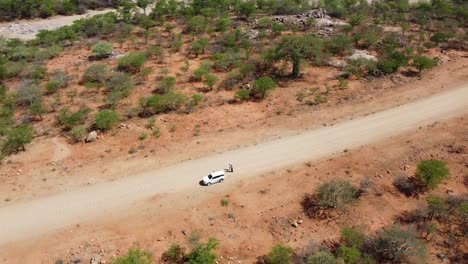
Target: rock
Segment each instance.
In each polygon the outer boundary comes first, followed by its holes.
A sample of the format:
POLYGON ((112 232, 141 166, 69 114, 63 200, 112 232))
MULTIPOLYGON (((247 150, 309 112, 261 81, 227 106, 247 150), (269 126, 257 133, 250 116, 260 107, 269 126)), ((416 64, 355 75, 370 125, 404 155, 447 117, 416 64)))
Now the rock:
POLYGON ((315 26, 320 29, 321 28, 328 27, 332 27, 345 26, 349 25, 349 24, 343 21, 338 20, 334 20, 327 18, 321 18, 316 20, 315 26))
POLYGON ((298 222, 293 222, 292 225, 293 227, 297 228, 299 226, 298 222))
POLYGON ((298 224, 302 224, 303 222, 302 218, 301 220, 300 218, 297 222, 298 224))
POLYGON ((90 264, 99 264, 103 263, 101 261, 101 257, 99 256, 95 256, 90 259, 90 264))
POLYGON ((364 59, 368 60, 377 61, 377 58, 374 56, 369 54, 367 51, 363 50, 358 50, 356 49, 352 55, 347 58, 350 60, 355 60, 364 59))
POLYGON ((95 131, 93 131, 89 133, 86 139, 86 142, 92 142, 96 141, 97 137, 97 132, 95 131))
POLYGON ((122 123, 120 124, 119 124, 118 128, 122 129, 123 128, 127 128, 128 130, 128 125, 123 123, 122 123))
POLYGON ((246 34, 248 38, 252 40, 252 39, 256 39, 258 37, 259 33, 259 31, 254 29, 251 29, 247 31, 246 34))
POLYGON ((341 69, 345 67, 346 67, 347 63, 343 60, 336 59, 332 59, 326 63, 328 64, 326 65, 333 67, 341 69))

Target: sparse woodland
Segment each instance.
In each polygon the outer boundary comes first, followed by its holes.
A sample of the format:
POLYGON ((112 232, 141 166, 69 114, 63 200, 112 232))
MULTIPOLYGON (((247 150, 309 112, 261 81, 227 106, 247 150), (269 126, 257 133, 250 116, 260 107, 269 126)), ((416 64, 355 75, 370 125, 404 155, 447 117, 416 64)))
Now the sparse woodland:
MULTIPOLYGON (((174 0, 144 1, 16 1, 0 0, 0 16, 3 20, 80 13, 87 8, 118 7, 117 11, 76 21, 73 25, 50 31, 41 31, 34 40, 0 39, 0 159, 21 151, 38 136, 47 135, 37 130, 62 135, 75 144, 83 144, 90 131, 113 131, 121 122, 133 119, 144 119, 151 131, 150 137, 158 138, 161 132, 153 117, 163 113, 189 114, 204 106, 205 99, 222 90, 232 93, 229 102, 240 107, 247 101, 255 103, 263 100, 278 86, 286 87, 301 79, 303 69, 310 67, 330 67, 330 61, 340 61, 340 75, 336 77, 337 85, 321 93, 298 94, 297 101, 314 107, 325 102, 335 89, 345 89, 348 80, 380 78, 397 73, 420 79, 423 72, 437 65, 439 61, 430 51, 467 50, 468 2, 461 0, 436 0, 413 5, 404 0, 376 1, 371 5, 366 1, 350 0, 317 1, 313 6, 308 1, 274 0, 241 1, 235 0, 194 0, 189 3, 174 0), (304 13, 322 7, 332 24, 332 30, 324 31, 321 18, 310 18, 298 23, 275 19, 280 16, 304 13), (85 58, 75 58, 71 68, 53 70, 53 60, 74 52, 81 52, 85 58), (351 58, 356 50, 365 50, 370 57, 351 58), (143 86, 152 86, 151 91, 145 94, 138 92, 143 86)), ((427 246, 435 232, 442 234, 452 263, 461 263, 468 258, 466 251, 458 250, 466 241, 468 209, 467 197, 442 197, 428 194, 450 174, 443 161, 429 160, 419 163, 418 172, 413 177, 396 179, 394 186, 407 197, 425 196, 426 207, 414 212, 408 212, 395 221, 395 225, 387 227, 375 234, 369 234, 356 227, 344 227, 341 241, 329 247, 321 247, 310 252, 299 252, 284 245, 275 246, 268 255, 259 257, 259 263, 421 263, 427 258, 427 246)), ((353 186, 347 181, 333 181, 324 184, 305 196, 301 204, 307 217, 324 219, 334 217, 360 199, 365 199, 367 186, 353 186)), ((206 243, 195 242, 189 251, 175 244, 161 258, 162 263, 215 263, 217 256, 213 252, 222 241, 211 239, 206 243)), ((126 256, 116 259, 114 263, 151 263, 151 255, 133 248, 126 256)), ((141 134, 138 139, 143 140, 149 135, 141 134)))

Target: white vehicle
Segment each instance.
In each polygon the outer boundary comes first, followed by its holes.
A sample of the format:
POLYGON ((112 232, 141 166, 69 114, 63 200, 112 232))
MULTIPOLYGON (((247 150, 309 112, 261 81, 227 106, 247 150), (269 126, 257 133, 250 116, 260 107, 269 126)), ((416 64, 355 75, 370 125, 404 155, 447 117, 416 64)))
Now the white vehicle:
POLYGON ((225 172, 224 170, 222 171, 217 171, 212 173, 208 175, 203 178, 203 184, 208 186, 215 183, 222 182, 224 181, 225 177, 225 172))

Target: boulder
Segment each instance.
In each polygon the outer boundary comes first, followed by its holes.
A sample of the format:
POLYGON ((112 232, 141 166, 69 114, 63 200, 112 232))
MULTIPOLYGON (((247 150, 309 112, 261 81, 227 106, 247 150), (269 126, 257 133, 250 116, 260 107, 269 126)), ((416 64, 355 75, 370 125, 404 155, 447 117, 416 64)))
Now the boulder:
POLYGON ((327 62, 328 67, 329 66, 334 67, 339 69, 343 69, 347 65, 346 61, 337 59, 332 59, 327 62))
POLYGON ((356 60, 363 59, 375 61, 379 60, 375 57, 375 56, 368 53, 367 51, 363 50, 355 50, 353 54, 347 58, 350 60, 356 60))
POLYGON ((92 142, 96 141, 97 137, 97 132, 95 131, 93 131, 89 133, 86 139, 86 142, 92 142))

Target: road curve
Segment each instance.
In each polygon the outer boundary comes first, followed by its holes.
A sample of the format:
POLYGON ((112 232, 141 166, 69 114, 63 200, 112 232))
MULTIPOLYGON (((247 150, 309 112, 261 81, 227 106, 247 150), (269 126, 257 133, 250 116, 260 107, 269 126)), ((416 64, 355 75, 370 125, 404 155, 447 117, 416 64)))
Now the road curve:
MULTIPOLYGON (((324 157, 333 153, 371 143, 441 120, 463 115, 468 112, 468 85, 465 85, 439 94, 357 119, 346 121, 335 125, 307 131, 300 134, 205 157, 184 162, 139 175, 123 178, 113 182, 104 183, 82 188, 69 192, 0 208, 0 244, 36 237, 68 226, 99 219, 92 219, 121 208, 129 207, 134 203, 149 198, 157 193, 182 192, 199 188, 198 181, 205 175, 213 170, 226 167, 227 163, 233 163, 235 170, 234 179, 244 179, 257 176, 265 172, 324 157)), ((223 184, 229 184, 229 179, 223 184)))

